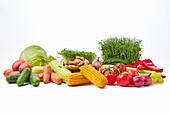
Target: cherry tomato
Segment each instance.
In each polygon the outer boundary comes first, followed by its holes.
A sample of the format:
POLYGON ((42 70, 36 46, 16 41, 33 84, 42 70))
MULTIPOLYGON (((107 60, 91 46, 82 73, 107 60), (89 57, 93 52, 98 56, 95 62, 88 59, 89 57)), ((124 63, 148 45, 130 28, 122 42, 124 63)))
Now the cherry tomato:
POLYGON ((103 73, 106 68, 102 68, 101 70, 100 68, 100 73, 103 73))
POLYGON ((118 63, 114 66, 114 70, 113 68, 114 72, 115 72, 119 74, 121 74, 121 73, 126 71, 126 66, 122 63, 118 63))
POLYGON ((107 85, 113 85, 114 84, 116 80, 118 75, 115 73, 109 72, 105 72, 104 75, 107 79, 108 81, 107 85), (109 75, 109 73, 110 73, 110 74, 109 75))
POLYGON ((117 78, 117 82, 120 86, 124 87, 128 86, 131 82, 132 81, 132 77, 128 72, 124 72, 119 76, 117 78))
POLYGON ((132 77, 131 84, 133 84, 133 77, 138 76, 139 76, 138 72, 135 70, 129 70, 128 72, 132 77))
POLYGON ((132 77, 132 78, 136 76, 139 76, 138 72, 135 70, 130 70, 128 71, 129 73, 132 77))
MULTIPOLYGON (((102 73, 103 75, 104 70, 108 68, 102 68, 104 69, 100 69, 100 73, 102 73)), ((105 71, 105 73, 110 71, 109 70, 109 69, 105 71)), ((111 69, 110 70, 111 72, 111 69)))

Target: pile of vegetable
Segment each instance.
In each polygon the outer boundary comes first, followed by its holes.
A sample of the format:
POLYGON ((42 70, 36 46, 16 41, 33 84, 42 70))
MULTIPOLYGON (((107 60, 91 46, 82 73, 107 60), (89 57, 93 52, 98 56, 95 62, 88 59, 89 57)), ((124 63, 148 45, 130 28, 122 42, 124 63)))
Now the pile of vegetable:
POLYGON ((166 77, 162 75, 163 69, 161 69, 154 65, 154 63, 149 59, 142 60, 140 60, 136 61, 133 65, 125 65, 122 63, 118 63, 115 65, 105 65, 101 68, 100 72, 108 79, 108 85, 113 85, 117 80, 118 85, 125 87, 129 86, 133 86, 140 87, 144 85, 146 86, 150 86, 152 84, 157 83, 161 83, 165 80, 162 80, 166 77))
POLYGON ((107 85, 112 85, 117 84, 123 87, 133 86, 140 87, 145 86, 149 86, 156 83, 163 83, 166 76, 162 75, 163 70, 162 68, 158 68, 150 59, 140 60, 141 52, 140 54, 141 49, 140 44, 141 46, 141 40, 132 39, 126 38, 109 38, 111 39, 104 40, 100 42, 102 52, 103 64, 95 53, 89 52, 68 50, 66 49, 63 50, 58 54, 63 56, 63 63, 58 61, 52 56, 47 56, 47 52, 41 47, 36 45, 30 46, 23 50, 20 56, 19 60, 15 61, 12 65, 12 69, 8 69, 4 71, 4 75, 8 83, 15 83, 19 86, 23 86, 27 83, 31 83, 34 86, 39 86, 40 82, 47 84, 52 82, 58 85, 65 82, 69 86, 76 86, 89 84, 93 84, 100 88, 104 88, 107 85), (102 65, 106 63, 108 65, 102 65))
POLYGON ((37 74, 31 73, 31 67, 30 63, 25 61, 26 60, 20 59, 13 63, 12 68, 12 69, 5 70, 4 75, 6 77, 6 81, 9 83, 17 83, 18 86, 20 86, 24 85, 25 82, 32 82, 30 83, 34 86, 38 86, 40 82, 39 77, 37 74))
POLYGON ((137 39, 133 38, 135 39, 126 38, 128 37, 123 37, 119 38, 115 37, 116 38, 110 38, 103 40, 102 40, 99 42, 100 48, 99 48, 102 52, 103 64, 110 64, 115 65, 117 63, 122 63, 126 65, 129 64, 133 64, 138 60, 140 59, 141 55, 141 50, 142 40, 137 39))
POLYGON ((45 65, 44 67, 38 66, 31 68, 31 67, 30 63, 25 61, 26 60, 20 59, 13 63, 12 68, 13 69, 8 69, 4 71, 4 76, 6 77, 6 81, 9 83, 15 83, 19 86, 25 85, 23 84, 26 83, 26 84, 30 82, 33 86, 38 86, 41 81, 42 81, 46 84, 50 82, 48 81, 51 81, 59 85, 60 83, 61 85, 61 80, 56 73, 52 73, 51 68, 51 66, 49 65, 45 65))

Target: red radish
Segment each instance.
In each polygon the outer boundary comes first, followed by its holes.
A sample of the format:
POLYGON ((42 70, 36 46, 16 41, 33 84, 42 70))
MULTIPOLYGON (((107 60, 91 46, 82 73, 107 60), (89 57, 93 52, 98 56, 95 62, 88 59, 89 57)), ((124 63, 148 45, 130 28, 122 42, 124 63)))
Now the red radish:
POLYGON ((27 68, 31 69, 31 66, 29 62, 26 62, 22 63, 19 67, 19 71, 20 73, 24 70, 23 69, 27 68))
POLYGON ((136 76, 134 77, 133 78, 133 82, 136 87, 140 87, 144 85, 144 81, 142 77, 140 76, 136 76))
POLYGON ((20 72, 18 71, 13 71, 8 75, 13 75, 20 74, 20 72))
POLYGON ((151 74, 147 75, 142 75, 142 77, 144 81, 144 85, 146 86, 150 86, 152 83, 152 78, 150 76, 151 74))
POLYGON ((21 64, 25 62, 25 60, 21 59, 19 60, 17 60, 17 61, 13 63, 12 68, 13 71, 18 71, 21 64))
POLYGON ((9 76, 9 74, 14 70, 10 69, 6 69, 8 70, 5 70, 3 74, 4 74, 5 77, 9 76))

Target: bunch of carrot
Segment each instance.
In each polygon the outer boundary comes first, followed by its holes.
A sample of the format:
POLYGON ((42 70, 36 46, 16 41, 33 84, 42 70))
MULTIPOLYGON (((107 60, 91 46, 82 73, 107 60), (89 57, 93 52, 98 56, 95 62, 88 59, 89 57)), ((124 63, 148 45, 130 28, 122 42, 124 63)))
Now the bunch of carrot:
POLYGON ((52 73, 51 70, 51 66, 49 65, 45 65, 44 68, 43 73, 38 74, 39 76, 40 81, 45 83, 46 84, 50 82, 50 80, 55 83, 59 85, 61 84, 61 80, 57 74, 56 73, 52 73))

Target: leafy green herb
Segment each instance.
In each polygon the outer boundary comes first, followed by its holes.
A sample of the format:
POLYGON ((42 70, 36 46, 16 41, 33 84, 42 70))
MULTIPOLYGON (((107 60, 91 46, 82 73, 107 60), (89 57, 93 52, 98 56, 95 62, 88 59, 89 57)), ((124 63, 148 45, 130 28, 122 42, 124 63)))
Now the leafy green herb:
POLYGON ((77 57, 75 56, 80 56, 85 58, 85 59, 89 60, 90 63, 92 63, 92 61, 98 56, 96 54, 91 52, 77 51, 69 50, 65 48, 66 49, 64 49, 59 53, 58 54, 63 56, 64 62, 64 64, 68 64, 68 61, 71 61, 75 59, 77 57))
POLYGON ((133 64, 138 60, 139 60, 141 56, 141 52, 142 40, 136 39, 135 38, 131 39, 127 37, 123 37, 119 38, 115 37, 110 37, 110 38, 99 41, 100 48, 99 48, 102 52, 103 64, 113 64, 113 65, 117 63, 124 63, 125 65, 128 64, 133 64))

